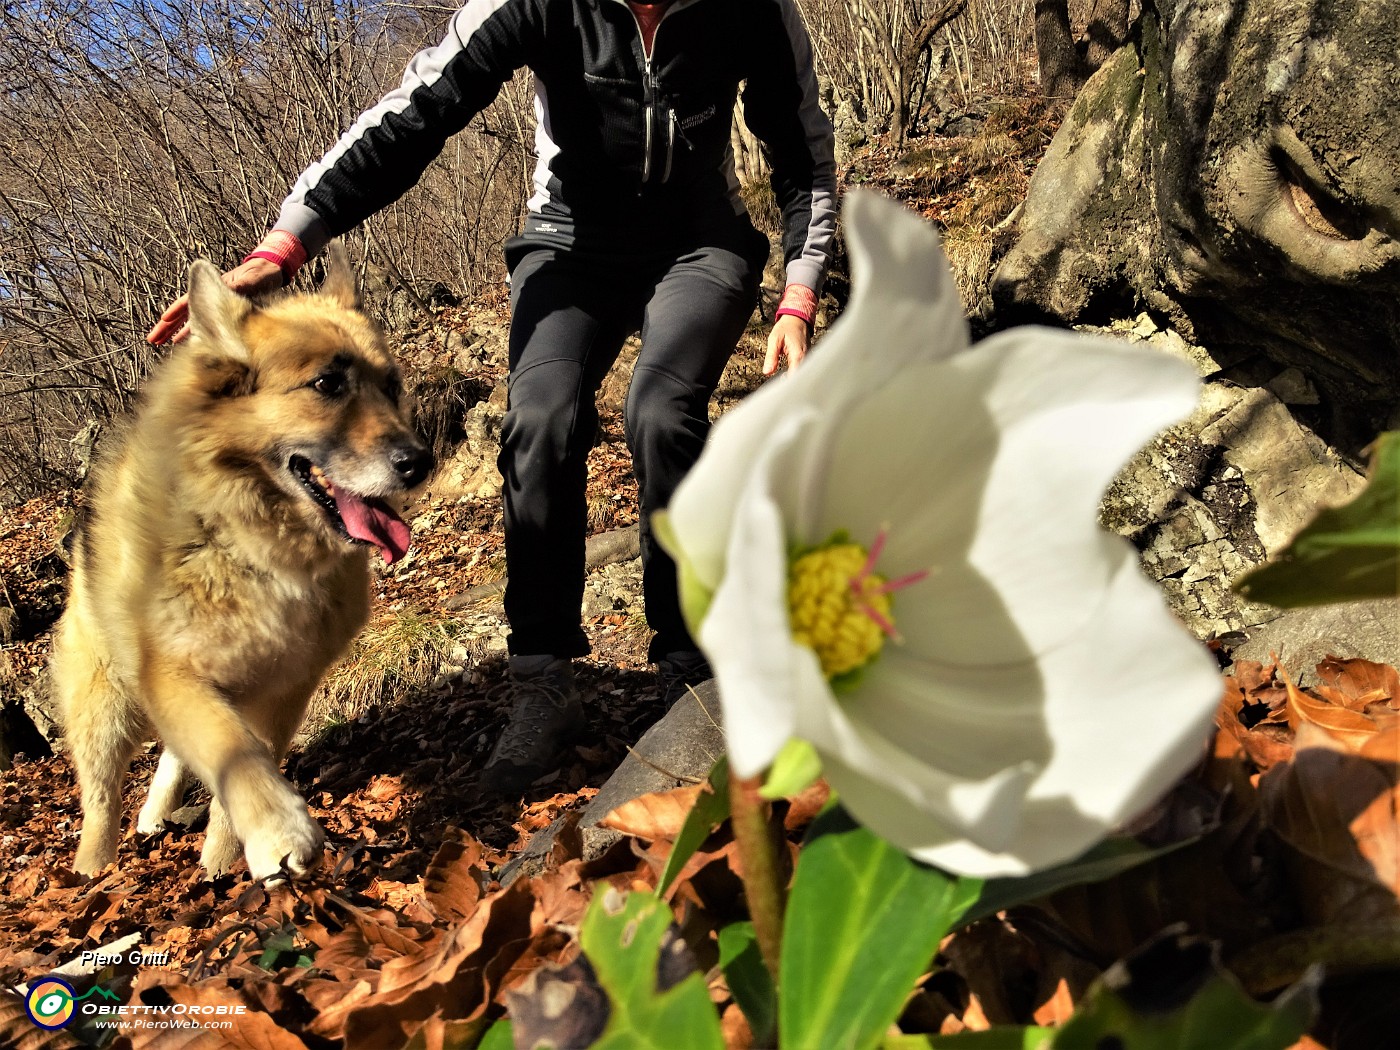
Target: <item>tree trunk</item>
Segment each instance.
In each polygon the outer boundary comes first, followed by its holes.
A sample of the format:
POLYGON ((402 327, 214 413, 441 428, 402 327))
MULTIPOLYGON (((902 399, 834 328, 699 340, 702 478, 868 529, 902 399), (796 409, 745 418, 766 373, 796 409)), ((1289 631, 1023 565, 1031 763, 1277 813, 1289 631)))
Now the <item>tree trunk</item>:
POLYGON ((1067 0, 1036 0, 1034 30, 1041 93, 1050 101, 1053 110, 1064 112, 1084 82, 1079 55, 1072 32, 1067 0))
POLYGON ((899 134, 893 136, 896 142, 902 144, 907 130, 918 114, 912 111, 912 99, 920 62, 924 54, 929 48, 935 35, 966 9, 969 0, 943 0, 937 10, 919 23, 912 33, 900 56, 898 72, 898 92, 895 118, 899 134))
POLYGON ((1085 80, 1102 66, 1110 56, 1127 42, 1129 19, 1129 0, 1080 0, 1088 8, 1073 22, 1082 27, 1079 33, 1082 55, 1082 74, 1085 80))

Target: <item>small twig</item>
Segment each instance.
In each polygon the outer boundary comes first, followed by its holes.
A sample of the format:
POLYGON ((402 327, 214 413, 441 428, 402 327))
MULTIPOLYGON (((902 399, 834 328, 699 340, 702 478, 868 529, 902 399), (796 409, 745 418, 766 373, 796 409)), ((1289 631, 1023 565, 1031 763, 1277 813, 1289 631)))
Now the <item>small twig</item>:
POLYGON ((638 761, 655 771, 669 778, 693 785, 703 784, 705 779, 677 773, 666 769, 646 758, 633 748, 629 746, 627 752, 638 761))
POLYGON ((222 930, 198 956, 187 971, 187 975, 191 981, 197 981, 205 976, 206 968, 212 961, 214 952, 226 941, 239 933, 248 933, 260 937, 261 929, 257 923, 247 922, 233 925, 222 930))

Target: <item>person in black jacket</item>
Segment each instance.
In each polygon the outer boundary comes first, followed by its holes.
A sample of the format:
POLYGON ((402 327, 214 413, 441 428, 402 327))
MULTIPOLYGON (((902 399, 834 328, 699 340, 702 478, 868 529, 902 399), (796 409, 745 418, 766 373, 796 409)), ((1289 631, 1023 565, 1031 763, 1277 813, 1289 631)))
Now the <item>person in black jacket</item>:
MULTIPOLYGON (((366 111, 325 156, 300 175, 267 237, 224 281, 248 295, 287 283, 309 256, 406 192, 443 148, 522 65, 534 72, 537 164, 524 229, 505 246, 511 289, 509 398, 499 459, 504 501, 512 713, 486 768, 503 790, 519 790, 549 770, 584 715, 569 661, 590 651, 580 623, 586 529, 586 456, 597 428, 595 393, 630 333, 641 330, 642 342, 625 405, 625 429, 639 486, 645 604, 654 637, 648 653, 662 673, 669 703, 710 673, 681 617, 675 564, 655 542, 649 523, 699 456, 709 427, 708 402, 754 308, 769 248, 742 204, 730 146, 730 119, 741 84, 744 120, 765 146, 783 222, 787 284, 768 343, 764 373, 802 361, 835 237, 836 193, 832 128, 819 106, 810 43, 793 0, 470 0, 454 14, 443 41, 413 57, 399 86, 366 111)), ((148 338, 161 343, 184 327, 186 312, 182 299, 171 306, 148 338)))

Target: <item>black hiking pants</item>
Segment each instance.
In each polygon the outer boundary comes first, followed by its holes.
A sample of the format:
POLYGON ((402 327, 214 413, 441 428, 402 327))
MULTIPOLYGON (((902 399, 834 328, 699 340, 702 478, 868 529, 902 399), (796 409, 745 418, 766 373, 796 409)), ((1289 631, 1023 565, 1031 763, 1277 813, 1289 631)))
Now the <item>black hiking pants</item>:
POLYGON ((514 655, 583 656, 590 648, 581 625, 587 523, 586 458, 598 430, 596 394, 628 335, 640 330, 642 343, 624 406, 625 433, 639 487, 641 552, 646 616, 655 634, 648 652, 652 661, 695 646, 680 613, 676 565, 655 543, 649 516, 667 505, 680 480, 698 458, 709 429, 708 403, 754 309, 769 246, 744 215, 695 226, 696 232, 683 235, 662 226, 585 238, 569 221, 531 215, 524 232, 507 245, 512 314, 509 345, 509 397, 498 462, 503 481, 507 583, 504 606, 510 624, 509 651, 514 655))

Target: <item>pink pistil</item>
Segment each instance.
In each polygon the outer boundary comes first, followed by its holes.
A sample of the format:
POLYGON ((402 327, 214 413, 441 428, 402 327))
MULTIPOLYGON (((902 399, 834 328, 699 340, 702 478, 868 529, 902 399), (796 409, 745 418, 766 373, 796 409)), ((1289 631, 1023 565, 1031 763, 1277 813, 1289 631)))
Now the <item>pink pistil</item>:
MULTIPOLYGON (((868 602, 865 582, 873 575, 875 566, 887 540, 889 530, 888 526, 882 526, 870 547, 867 558, 858 575, 850 580, 850 586, 855 598, 856 607, 873 621, 886 636, 897 643, 902 641, 892 622, 868 602)), ((874 591, 878 594, 890 594, 922 581, 931 574, 931 570, 925 569, 901 577, 892 581, 886 581, 874 591)))
POLYGON ((924 569, 907 575, 892 581, 888 581, 879 588, 879 593, 889 594, 908 587, 920 582, 932 574, 932 570, 924 569))
POLYGON ((883 616, 880 612, 864 601, 857 601, 857 607, 871 619, 889 639, 897 643, 901 643, 903 639, 895 629, 893 623, 883 616))

